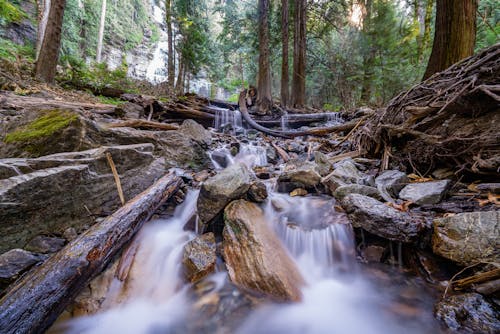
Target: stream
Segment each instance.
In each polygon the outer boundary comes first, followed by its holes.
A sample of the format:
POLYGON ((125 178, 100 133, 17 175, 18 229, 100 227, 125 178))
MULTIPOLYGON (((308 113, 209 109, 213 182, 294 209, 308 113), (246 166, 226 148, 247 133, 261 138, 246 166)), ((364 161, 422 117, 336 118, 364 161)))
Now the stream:
MULTIPOLYGON (((288 304, 268 302, 261 303, 255 309, 248 309, 242 321, 231 330, 223 329, 210 330, 202 329, 195 332, 281 333, 440 333, 439 328, 433 317, 432 312, 435 296, 421 279, 407 274, 397 263, 393 266, 382 264, 363 264, 358 260, 354 232, 345 214, 337 210, 335 199, 325 195, 320 196, 314 195, 292 197, 287 194, 277 192, 275 179, 264 180, 269 196, 261 205, 267 222, 277 234, 295 262, 306 282, 302 290, 303 298, 301 302, 288 304)), ((193 306, 198 302, 190 292, 191 286, 185 283, 182 273, 182 258, 183 248, 186 243, 196 237, 196 233, 187 228, 196 218, 196 206, 199 190, 190 188, 182 204, 178 205, 170 218, 154 220, 145 225, 135 238, 130 247, 136 250, 128 275, 124 281, 114 277, 107 290, 106 297, 97 314, 58 322, 49 332, 56 333, 187 333, 184 322, 191 322, 193 306)), ((250 168, 267 165, 266 151, 259 141, 249 141, 241 144, 238 155, 231 155, 231 146, 224 144, 215 150, 224 161, 212 159, 215 169, 220 170, 237 162, 242 162, 250 168)), ((240 115, 222 110, 216 121, 216 129, 235 135, 244 131, 240 115)), ((224 264, 219 262, 216 272, 207 278, 215 292, 220 291, 229 281, 224 264)))

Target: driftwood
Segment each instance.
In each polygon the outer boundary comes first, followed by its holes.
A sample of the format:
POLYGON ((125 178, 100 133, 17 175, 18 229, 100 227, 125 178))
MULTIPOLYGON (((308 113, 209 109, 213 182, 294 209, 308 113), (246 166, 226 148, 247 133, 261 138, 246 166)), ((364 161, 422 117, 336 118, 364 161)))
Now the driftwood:
POLYGON ((466 278, 454 281, 452 285, 455 290, 463 290, 469 287, 474 284, 478 284, 488 282, 494 280, 500 279, 500 268, 498 268, 485 272, 483 272, 466 278))
POLYGON ((50 326, 90 279, 101 272, 114 257, 128 242, 148 219, 152 216, 156 209, 176 192, 181 183, 181 179, 173 174, 168 174, 159 180, 153 185, 103 221, 95 225, 41 265, 30 272, 13 286, 0 301, 0 326, 2 334, 15 333, 42 333, 50 326))
POLYGON ((385 110, 381 110, 366 123, 355 135, 357 146, 365 150, 374 157, 379 157, 385 150, 392 160, 413 169, 417 174, 424 175, 439 167, 453 167, 457 173, 467 171, 475 173, 497 174, 500 163, 500 43, 474 56, 468 58, 433 76, 393 99, 385 110))

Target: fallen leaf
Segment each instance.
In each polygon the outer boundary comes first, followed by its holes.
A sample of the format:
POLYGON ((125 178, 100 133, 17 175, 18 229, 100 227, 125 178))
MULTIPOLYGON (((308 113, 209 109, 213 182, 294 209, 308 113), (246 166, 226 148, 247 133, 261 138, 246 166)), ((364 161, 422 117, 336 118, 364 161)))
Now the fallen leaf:
POLYGON ((422 177, 414 173, 412 173, 408 175, 408 177, 411 181, 413 183, 427 182, 435 180, 431 177, 427 177, 429 178, 422 177))
POLYGON ((413 204, 413 202, 411 201, 406 201, 400 204, 390 202, 386 202, 385 204, 399 211, 406 212, 408 211, 411 204, 413 204))

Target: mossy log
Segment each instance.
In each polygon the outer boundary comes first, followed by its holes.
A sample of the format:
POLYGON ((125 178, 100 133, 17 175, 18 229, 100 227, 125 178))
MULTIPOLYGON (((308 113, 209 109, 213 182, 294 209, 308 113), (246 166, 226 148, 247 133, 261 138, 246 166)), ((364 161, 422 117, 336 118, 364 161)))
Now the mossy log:
POLYGON ((93 226, 86 232, 74 240, 40 266, 34 269, 14 285, 0 301, 0 327, 2 334, 43 333, 57 318, 90 280, 102 271, 114 257, 138 231, 145 222, 152 216, 156 209, 175 193, 181 184, 181 178, 169 173, 102 222, 93 226))

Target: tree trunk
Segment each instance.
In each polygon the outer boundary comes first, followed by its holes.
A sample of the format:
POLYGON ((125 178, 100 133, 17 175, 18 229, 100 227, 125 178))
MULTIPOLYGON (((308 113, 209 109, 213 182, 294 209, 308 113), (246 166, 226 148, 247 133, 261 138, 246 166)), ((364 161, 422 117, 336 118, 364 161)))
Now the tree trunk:
POLYGON ((282 16, 281 20, 282 38, 282 65, 281 88, 281 106, 286 108, 289 102, 289 38, 289 7, 288 0, 282 0, 282 16))
POLYGON ((60 47, 62 25, 66 0, 51 0, 50 10, 46 27, 41 45, 39 56, 36 62, 35 69, 35 77, 40 80, 50 83, 54 83, 60 47))
POLYGON ((166 0, 166 21, 167 25, 168 45, 168 59, 167 63, 168 67, 168 88, 171 93, 174 89, 175 71, 174 57, 175 57, 174 53, 173 40, 172 17, 171 0, 166 0))
POLYGON ((36 47, 36 59, 38 59, 41 47, 44 37, 45 31, 47 24, 50 10, 51 2, 50 0, 37 0, 38 20, 37 40, 36 47))
POLYGON ((106 14, 106 10, 107 0, 102 0, 100 23, 98 35, 98 41, 96 58, 96 62, 99 63, 101 62, 102 51, 103 43, 104 30, 106 14))
POLYGON ((363 77, 361 95, 361 101, 367 104, 370 102, 371 92, 371 82, 373 75, 373 66, 375 55, 375 51, 373 50, 371 38, 369 34, 371 26, 372 6, 373 0, 366 0, 364 4, 365 6, 365 14, 363 18, 363 33, 365 40, 366 38, 365 44, 368 49, 363 52, 363 77))
POLYGON ((293 66, 292 89, 292 94, 293 106, 296 108, 302 108, 305 104, 305 90, 306 68, 306 14, 307 0, 295 0, 295 11, 294 34, 293 66))
MULTIPOLYGON (((425 51, 428 47, 430 43, 432 13, 434 1, 432 0, 427 0, 426 7, 425 6, 424 28, 422 43, 422 50, 425 51)), ((423 58, 423 53, 422 51, 419 58, 419 62, 421 62, 423 58)))
POLYGON ((184 93, 183 80, 184 74, 183 76, 184 70, 184 61, 183 63, 181 54, 179 54, 178 59, 179 68, 178 73, 175 89, 175 93, 178 95, 183 95, 184 93))
POLYGON ((94 225, 41 265, 30 272, 18 282, 11 289, 0 301, 0 326, 3 334, 16 333, 42 333, 52 324, 84 286, 96 275, 100 273, 114 257, 140 229, 143 225, 163 203, 175 193, 180 185, 181 181, 179 177, 169 174, 161 179, 100 223, 94 225))
POLYGON ((257 104, 259 109, 259 113, 265 114, 270 113, 272 106, 271 79, 269 49, 269 28, 268 24, 269 4, 269 0, 259 0, 258 3, 259 25, 259 60, 258 83, 257 104))
POLYGON ((477 0, 437 0, 435 31, 434 41, 432 51, 426 71, 424 75, 424 80, 436 73, 446 69, 455 63, 473 54, 475 45, 477 0))

